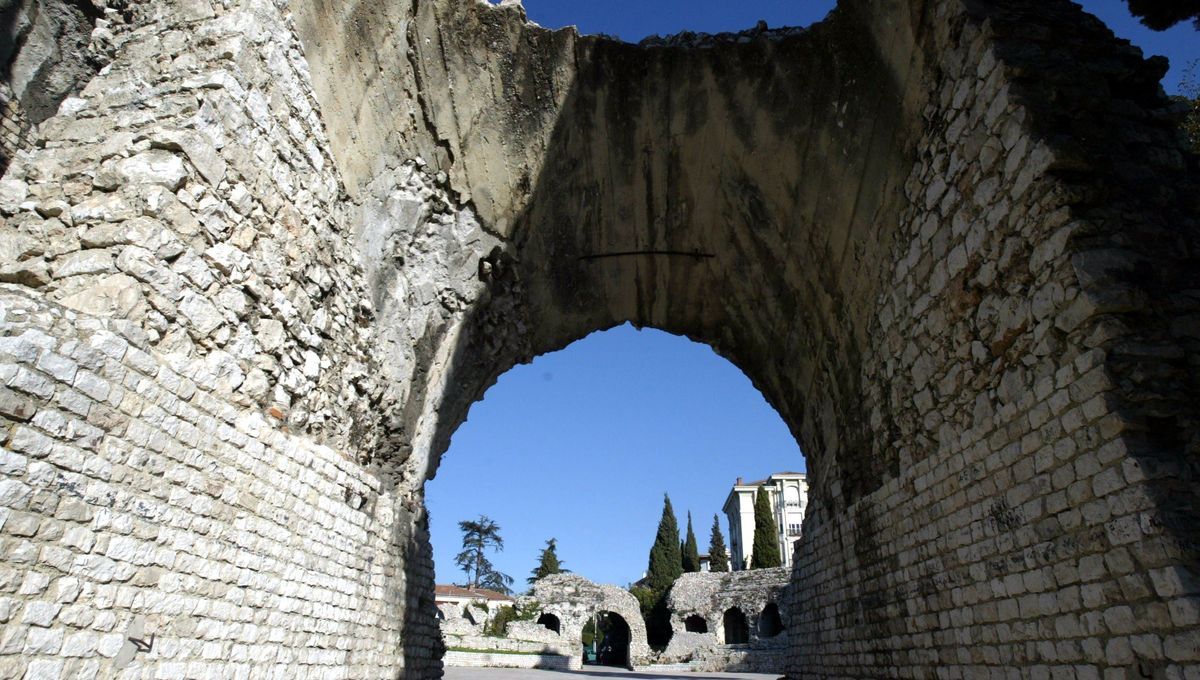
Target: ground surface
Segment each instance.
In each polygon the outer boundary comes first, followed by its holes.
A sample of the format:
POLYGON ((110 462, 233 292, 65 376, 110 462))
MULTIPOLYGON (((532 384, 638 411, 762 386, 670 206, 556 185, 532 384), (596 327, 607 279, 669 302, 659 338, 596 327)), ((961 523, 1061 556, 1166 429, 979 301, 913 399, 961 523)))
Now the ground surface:
POLYGON ((697 673, 677 671, 630 671, 613 667, 593 667, 578 671, 560 671, 532 669, 484 668, 446 667, 444 676, 445 680, 515 680, 529 678, 539 680, 565 680, 572 678, 583 680, 590 678, 604 679, 613 678, 647 679, 654 678, 688 678, 692 680, 717 679, 772 680, 779 676, 772 674, 744 673, 717 673, 707 672, 697 673))

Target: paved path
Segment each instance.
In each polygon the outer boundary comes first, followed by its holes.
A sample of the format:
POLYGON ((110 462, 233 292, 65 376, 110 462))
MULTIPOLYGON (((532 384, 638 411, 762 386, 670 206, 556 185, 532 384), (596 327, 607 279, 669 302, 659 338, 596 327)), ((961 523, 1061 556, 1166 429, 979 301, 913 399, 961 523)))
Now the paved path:
POLYGON ((444 680, 609 680, 669 678, 683 678, 693 680, 735 679, 740 680, 775 680, 779 675, 772 674, 665 671, 630 671, 613 667, 589 667, 579 671, 562 671, 527 669, 446 667, 444 680))

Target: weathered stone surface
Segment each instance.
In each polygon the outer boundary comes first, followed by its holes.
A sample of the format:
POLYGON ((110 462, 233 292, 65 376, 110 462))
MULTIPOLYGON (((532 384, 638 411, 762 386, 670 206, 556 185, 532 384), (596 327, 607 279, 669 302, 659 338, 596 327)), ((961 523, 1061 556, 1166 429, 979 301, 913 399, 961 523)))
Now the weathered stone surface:
POLYGON ((612 585, 594 583, 579 575, 563 573, 547 576, 534 583, 524 601, 534 601, 540 606, 542 612, 556 616, 560 623, 560 631, 551 637, 533 630, 526 630, 526 636, 553 646, 573 659, 573 667, 578 667, 583 629, 594 615, 604 611, 618 615, 628 624, 630 630, 629 661, 632 667, 643 666, 650 661, 650 652, 646 631, 637 600, 628 591, 612 585))
MULTIPOLYGON (((1156 81, 1162 71, 1067 2, 847 1, 813 28, 671 38, 637 46, 529 25, 519 5, 447 0, 341 3, 271 0, 169 0, 91 18, 82 50, 111 61, 30 134, 0 184, 0 384, 18 398, 4 418, 0 665, 6 675, 109 676, 138 616, 160 651, 133 656, 129 673, 149 676, 436 677, 441 653, 421 490, 468 407, 509 366, 616 323, 651 325, 708 343, 744 370, 777 409, 806 452, 813 497, 785 604, 790 677, 1100 677, 1194 675, 1197 486, 1192 481, 1198 426, 1196 159, 1184 153, 1156 81), (79 580, 73 601, 18 592, 30 572, 79 580)), ((53 62, 39 37, 23 64, 53 62)))
POLYGON ((182 159, 174 153, 160 150, 152 150, 113 162, 98 173, 93 183, 98 189, 112 190, 127 184, 152 184, 162 186, 172 191, 179 189, 187 175, 182 159))
POLYGON ((793 605, 786 591, 790 574, 786 567, 719 573, 684 573, 673 585, 668 595, 667 606, 671 613, 672 638, 660 658, 665 663, 687 662, 695 671, 745 671, 767 673, 782 673, 786 669, 788 640, 787 631, 771 631, 763 618, 768 616, 767 607, 772 604, 785 627, 790 617, 786 607, 793 605), (745 643, 728 645, 724 617, 730 611, 738 611, 748 624, 748 637, 745 643), (703 618, 707 632, 687 632, 687 620, 694 615, 703 618))

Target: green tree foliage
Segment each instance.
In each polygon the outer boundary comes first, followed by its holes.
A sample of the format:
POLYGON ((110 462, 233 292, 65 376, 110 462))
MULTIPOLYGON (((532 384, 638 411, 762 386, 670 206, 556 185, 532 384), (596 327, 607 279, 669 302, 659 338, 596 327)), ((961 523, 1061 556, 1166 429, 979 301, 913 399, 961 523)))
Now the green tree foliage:
POLYGON ((1200 31, 1200 0, 1126 0, 1131 14, 1139 18, 1143 24, 1154 30, 1160 31, 1168 29, 1178 23, 1189 20, 1193 21, 1196 29, 1200 31))
POLYGON ((507 633, 507 626, 514 621, 526 621, 536 619, 541 613, 541 605, 536 601, 531 601, 523 606, 519 604, 502 606, 493 617, 484 626, 485 635, 496 637, 505 637, 507 633))
POLYGON ((754 510, 754 535, 751 559, 751 569, 777 567, 782 565, 782 557, 780 551, 778 539, 778 528, 771 509, 768 492, 765 486, 760 486, 756 494, 754 510))
POLYGON ((568 572, 570 571, 563 568, 556 552, 556 538, 551 538, 546 542, 546 546, 540 553, 538 566, 533 569, 529 578, 527 578, 527 582, 531 584, 544 577, 553 574, 568 572))
POLYGON ((507 626, 510 622, 518 619, 518 615, 516 609, 510 605, 505 605, 498 610, 494 617, 489 620, 484 628, 484 634, 493 637, 504 637, 506 634, 507 626))
POLYGON ((719 517, 714 513, 714 521, 710 537, 709 554, 710 571, 715 572, 729 572, 729 560, 725 545, 725 540, 720 528, 719 517))
POLYGON ((671 637, 670 615, 666 605, 666 596, 674 582, 682 573, 682 548, 677 521, 668 495, 664 494, 664 506, 655 541, 650 552, 647 578, 645 587, 636 587, 630 590, 638 599, 646 624, 648 641, 652 647, 663 649, 671 637))
POLYGON ((700 561, 697 542, 693 529, 691 514, 689 510, 688 517, 686 537, 682 551, 682 570, 685 572, 698 572, 700 569, 700 561))
POLYGON ((1193 152, 1200 155, 1200 60, 1194 60, 1187 67, 1184 73, 1181 84, 1181 95, 1174 98, 1186 107, 1186 113, 1181 126, 1193 152))
POLYGON ((666 592, 682 572, 682 558, 680 548, 680 537, 676 518, 669 497, 664 493, 664 505, 655 541, 650 551, 648 569, 649 589, 661 594, 666 592))
POLYGON ((507 594, 511 592, 512 577, 497 571, 485 554, 490 549, 503 551, 503 540, 500 535, 501 526, 483 514, 476 520, 459 521, 459 526, 463 533, 463 550, 455 557, 455 563, 466 573, 467 581, 464 586, 470 588, 486 588, 507 594))

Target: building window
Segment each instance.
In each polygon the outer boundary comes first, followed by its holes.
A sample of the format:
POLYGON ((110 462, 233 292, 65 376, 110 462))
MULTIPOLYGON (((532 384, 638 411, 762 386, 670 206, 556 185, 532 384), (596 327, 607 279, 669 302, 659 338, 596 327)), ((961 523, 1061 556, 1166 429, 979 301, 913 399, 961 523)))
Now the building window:
POLYGON ((790 523, 788 526, 788 536, 799 536, 801 533, 801 524, 795 523, 790 523))
POLYGON ((784 492, 785 500, 785 505, 788 507, 800 507, 800 501, 799 492, 796 487, 787 487, 784 492))

